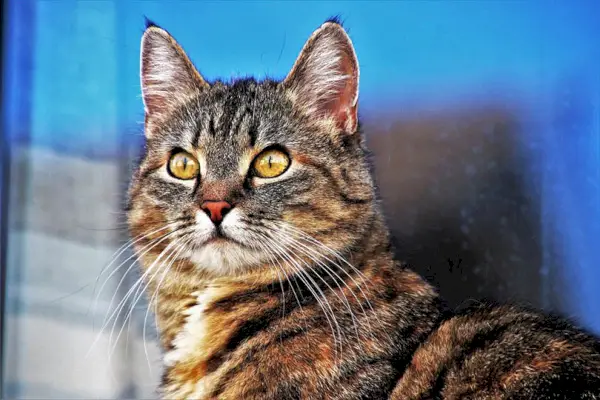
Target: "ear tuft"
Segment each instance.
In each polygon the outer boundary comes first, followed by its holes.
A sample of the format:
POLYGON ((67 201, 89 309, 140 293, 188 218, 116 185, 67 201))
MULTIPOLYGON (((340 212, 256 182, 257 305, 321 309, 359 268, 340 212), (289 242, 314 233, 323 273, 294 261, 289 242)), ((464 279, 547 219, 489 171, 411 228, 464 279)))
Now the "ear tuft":
POLYGON ((339 15, 335 15, 326 20, 325 23, 331 23, 339 25, 341 27, 343 27, 343 24, 341 20, 341 15, 337 14, 339 15))
POLYGON ((359 72, 358 63, 352 43, 350 39, 337 18, 326 22, 312 34, 304 46, 291 71, 283 82, 284 87, 292 93, 292 97, 305 112, 317 118, 334 120, 338 128, 348 133, 353 133, 357 131, 358 124, 357 111, 359 72))
POLYGON ((187 99, 209 86, 198 72, 183 50, 168 32, 149 21, 148 27, 144 33, 141 44, 141 79, 142 95, 145 107, 147 121, 156 118, 160 118, 187 99))
POLYGON ((149 28, 153 27, 160 28, 157 24, 150 19, 148 17, 144 16, 145 24, 145 28, 146 30, 149 28))

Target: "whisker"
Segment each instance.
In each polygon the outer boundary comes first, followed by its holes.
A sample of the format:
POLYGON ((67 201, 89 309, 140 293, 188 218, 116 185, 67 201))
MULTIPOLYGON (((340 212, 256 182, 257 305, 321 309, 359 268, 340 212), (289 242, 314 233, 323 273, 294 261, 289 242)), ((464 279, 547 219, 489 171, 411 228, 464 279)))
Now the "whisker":
POLYGON ((322 292, 310 275, 303 274, 302 268, 297 261, 290 257, 285 251, 290 249, 283 248, 269 237, 270 242, 278 253, 288 260, 290 264, 290 268, 295 272, 297 277, 302 281, 318 303, 322 310, 330 326, 337 352, 338 344, 340 348, 340 353, 342 350, 342 340, 341 329, 338 323, 332 308, 322 292), (322 299, 315 290, 315 289, 319 291, 322 297, 322 299), (336 329, 339 338, 339 342, 336 336, 336 329), (311 283, 316 286, 314 288, 311 283), (334 323, 336 327, 334 330, 334 323))
MULTIPOLYGON (((137 261, 149 252, 151 251, 158 245, 173 235, 177 231, 173 231, 162 236, 158 238, 146 245, 139 251, 133 254, 122 262, 107 278, 101 288, 100 293, 113 275, 126 263, 133 258, 134 259, 129 265, 125 272, 118 283, 114 293, 109 304, 108 311, 109 313, 112 308, 113 303, 118 292, 119 288, 124 281, 127 275, 135 266, 137 261)), ((106 322, 106 316, 104 322, 102 323, 106 322)))
MULTIPOLYGON (((307 234, 287 224, 280 226, 284 229, 288 229, 296 233, 306 240, 324 249, 333 254, 345 264, 358 274, 362 279, 362 283, 366 285, 366 290, 369 290, 368 286, 364 280, 369 278, 363 273, 346 260, 339 253, 325 245, 321 242, 307 234)), ((337 263, 321 253, 320 253, 325 259, 337 267, 348 276, 357 287, 366 301, 373 314, 377 318, 376 314, 369 299, 359 283, 343 268, 337 263)))
MULTIPOLYGON (((263 249, 269 253, 274 256, 274 258, 282 272, 286 278, 287 281, 290 282, 290 287, 295 298, 299 306, 301 313, 302 311, 302 303, 299 299, 298 295, 294 289, 291 281, 285 270, 279 261, 278 258, 277 254, 273 254, 273 250, 270 249, 268 245, 270 244, 270 239, 267 237, 257 232, 256 233, 258 234, 266 240, 266 243, 262 245, 264 246, 263 249)), ((296 284, 298 286, 297 281, 296 284)), ((283 287, 282 290, 283 292, 283 287)))
MULTIPOLYGON (((156 304, 158 304, 158 299, 160 288, 165 278, 178 258, 185 248, 193 239, 191 236, 188 240, 183 242, 176 251, 167 267, 166 267, 160 280, 153 294, 148 303, 148 306, 145 315, 143 325, 143 333, 142 337, 144 350, 148 365, 151 376, 152 374, 152 370, 150 362, 149 357, 146 341, 146 324, 150 309, 156 295, 156 304)), ((155 312, 155 319, 156 317, 156 310, 155 312)))
POLYGON ((308 241, 323 248, 333 255, 345 264, 363 278, 368 280, 368 278, 363 272, 359 270, 345 259, 339 252, 327 246, 323 243, 315 238, 309 235, 301 230, 294 227, 288 224, 284 223, 282 224, 278 224, 278 226, 284 229, 295 233, 303 238, 308 241))
MULTIPOLYGON (((132 297, 135 299, 137 298, 141 298, 140 293, 143 294, 148 286, 138 285, 136 290, 132 297)), ((130 330, 130 326, 133 318, 129 317, 126 321, 128 326, 127 328, 126 341, 126 350, 128 345, 130 330)), ((172 251, 167 257, 163 263, 161 263, 161 267, 165 262, 168 262, 169 258, 173 255, 172 251)), ((131 309, 133 315, 133 310, 139 301, 139 300, 131 304, 131 309)), ((145 325, 143 327, 145 335, 145 325)), ((149 309, 150 305, 149 303, 147 309, 149 309)), ((150 284, 151 280, 147 283, 150 284)), ((157 330, 158 332, 158 327, 157 330)), ((145 341, 145 336, 144 339, 145 341)), ((144 323, 145 324, 145 320, 144 323)))
MULTIPOLYGON (((292 238, 286 238, 293 241, 289 244, 304 254, 317 264, 322 267, 329 277, 331 277, 339 290, 339 294, 315 271, 316 274, 324 283, 336 296, 338 299, 344 303, 348 310, 353 322, 357 337, 359 340, 358 322, 356 317, 346 295, 343 291, 342 287, 339 285, 338 280, 342 282, 351 293, 362 308, 360 302, 352 290, 341 277, 332 270, 324 263, 315 257, 306 250, 299 246, 307 247, 296 240, 292 238)), ((364 309, 362 309, 364 315, 366 315, 364 309)))
POLYGON ((102 269, 95 279, 95 282, 93 294, 95 293, 97 283, 100 278, 103 274, 118 258, 121 254, 129 248, 143 239, 151 235, 161 231, 168 228, 172 226, 182 219, 177 219, 167 223, 161 227, 141 234, 133 238, 125 243, 116 250, 111 257, 112 261, 108 264, 102 268, 102 269))
MULTIPOLYGON (((313 237, 302 231, 288 224, 282 223, 284 224, 278 224, 279 227, 286 229, 291 233, 296 233, 302 239, 317 246, 333 255, 347 266, 358 275, 358 279, 360 279, 361 283, 357 282, 352 275, 348 273, 348 271, 336 262, 332 260, 317 249, 312 249, 320 254, 329 262, 341 270, 356 286, 365 300, 367 305, 371 312, 370 314, 380 325, 383 324, 376 312, 374 310, 371 302, 365 291, 372 295, 367 282, 368 278, 365 274, 350 263, 336 250, 332 249, 313 237), (365 290, 363 290, 363 285, 365 286, 365 290)), ((371 326, 369 317, 367 321, 371 335, 373 336, 374 332, 371 326)), ((360 301, 361 309, 365 313, 364 309, 360 301)))
MULTIPOLYGON (((296 270, 301 280, 303 275, 307 278, 309 282, 303 279, 308 288, 313 294, 313 295, 318 302, 319 294, 322 300, 319 303, 321 304, 321 308, 323 308, 323 302, 328 309, 332 320, 337 332, 338 338, 336 348, 339 344, 339 350, 341 354, 343 351, 343 340, 344 336, 342 332, 341 328, 333 310, 328 300, 323 292, 313 278, 304 270, 297 266, 296 270), (312 283, 314 290, 309 289, 311 287, 310 283, 312 283), (319 292, 315 295, 315 290, 319 292)), ((336 343, 335 338, 335 332, 334 335, 334 344, 336 343)), ((337 356, 337 349, 336 351, 336 358, 337 356)), ((332 329, 333 334, 333 326, 332 329)))
MULTIPOLYGON (((285 317, 286 294, 284 289, 282 279, 282 275, 280 269, 282 269, 276 257, 274 258, 271 252, 265 247, 261 247, 261 250, 266 252, 270 260, 269 269, 272 265, 277 274, 280 287, 282 294, 281 299, 282 297, 282 318, 285 317), (279 265, 275 265, 277 261, 279 265)), ((298 304, 301 310, 301 305, 299 302, 298 304)), ((291 281, 290 284, 291 286, 291 281)))
MULTIPOLYGON (((119 256, 129 248, 144 239, 148 236, 158 232, 165 229, 169 228, 169 224, 168 224, 160 228, 147 233, 142 234, 131 240, 127 242, 116 251, 112 256, 112 261, 102 269, 100 273, 97 277, 95 281, 92 297, 96 291, 97 285, 100 278, 105 271, 113 264, 118 260, 119 256)), ((118 271, 123 264, 135 256, 136 255, 132 255, 125 260, 118 266, 109 275, 104 282, 101 287, 94 299, 93 304, 93 310, 92 315, 95 315, 98 300, 105 286, 113 275, 118 271)), ((142 248, 141 251, 149 245, 154 241, 159 239, 165 235, 158 238, 154 239, 147 245, 142 248)))
MULTIPOLYGON (((104 331, 107 327, 113 317, 118 318, 118 313, 115 317, 115 313, 119 312, 122 306, 127 300, 128 295, 132 289, 130 289, 121 301, 116 307, 117 307, 109 317, 105 319, 101 328, 86 354, 85 358, 88 357, 95 346, 100 339, 104 331)), ((130 270, 137 260, 147 252, 151 250, 169 237, 176 232, 171 232, 163 237, 155 243, 142 254, 133 261, 125 274, 130 270)), ((124 278, 122 278, 117 287, 109 305, 107 313, 110 313, 114 299, 118 289, 124 278)))
MULTIPOLYGON (((125 309, 127 302, 131 297, 135 298, 139 291, 138 290, 143 283, 145 278, 150 272, 153 268, 154 264, 169 250, 169 247, 174 243, 170 243, 166 248, 162 250, 158 257, 152 265, 148 269, 145 273, 141 275, 127 292, 117 306, 115 310, 111 316, 106 323, 107 325, 112 320, 114 314, 114 320, 112 323, 111 331, 109 336, 109 361, 112 354, 112 350, 110 350, 112 348, 113 338, 114 332, 118 321, 121 314, 125 309)), ((125 318, 123 323, 123 327, 127 321, 127 318, 125 318)))
MULTIPOLYGON (((132 287, 128 293, 130 293, 132 289, 140 284, 142 284, 143 280, 160 260, 161 260, 167 251, 171 251, 170 246, 177 245, 178 241, 177 239, 172 242, 161 252, 157 258, 148 269, 142 276, 138 281, 134 287, 132 287)), ((115 341, 115 345, 109 354, 109 362, 116 348, 119 338, 125 326, 125 323, 129 317, 130 318, 133 311, 133 307, 132 306, 127 314, 126 314, 124 322, 121 328, 118 333, 115 341)), ((112 343, 112 338, 116 324, 117 320, 116 318, 111 331, 109 339, 109 347, 112 343)), ((147 288, 156 275, 159 274, 160 266, 155 273, 148 280, 145 286, 147 288)), ((135 306, 141 297, 145 293, 142 290, 137 297, 133 299, 133 305, 135 306)), ((128 294, 130 295, 125 297, 128 298, 132 294, 128 294)))
MULTIPOLYGON (((271 240, 265 235, 260 232, 255 231, 253 232, 263 238, 266 242, 259 242, 261 248, 265 251, 270 254, 269 258, 274 260, 285 278, 286 281, 289 282, 290 288, 300 310, 300 313, 303 314, 302 302, 300 300, 294 288, 294 283, 295 283, 300 292, 300 288, 295 275, 293 276, 294 280, 293 283, 291 279, 288 275, 285 269, 279 261, 280 254, 275 254, 274 252, 275 250, 270 247, 271 240)), ((284 300, 285 301, 284 289, 280 278, 280 283, 284 300)), ((308 330, 308 326, 306 324, 306 320, 304 320, 305 331, 308 330)), ((285 308, 285 302, 284 305, 285 308)))

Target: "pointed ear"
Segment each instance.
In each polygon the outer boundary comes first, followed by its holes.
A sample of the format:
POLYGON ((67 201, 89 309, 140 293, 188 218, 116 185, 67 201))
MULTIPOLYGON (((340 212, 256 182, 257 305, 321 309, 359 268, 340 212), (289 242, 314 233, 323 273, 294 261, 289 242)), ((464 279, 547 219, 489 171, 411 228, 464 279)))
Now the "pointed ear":
POLYGON ((144 33, 141 44, 141 86, 146 115, 146 121, 162 117, 183 101, 209 86, 198 72, 183 50, 168 32, 150 23, 144 33))
POLYGON ((339 129, 351 134, 357 131, 357 112, 359 69, 358 63, 352 43, 346 32, 337 21, 328 21, 313 33, 304 46, 291 71, 282 83, 292 94, 294 101, 308 113, 317 118, 332 118, 339 129))

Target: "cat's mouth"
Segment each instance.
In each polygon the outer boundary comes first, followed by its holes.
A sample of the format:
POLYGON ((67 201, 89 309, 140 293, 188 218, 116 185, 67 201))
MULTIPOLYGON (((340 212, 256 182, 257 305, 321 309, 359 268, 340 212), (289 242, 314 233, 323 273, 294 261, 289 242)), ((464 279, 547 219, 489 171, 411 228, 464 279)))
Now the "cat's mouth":
POLYGON ((250 247, 226 232, 221 225, 217 225, 214 229, 209 237, 204 241, 203 245, 207 245, 211 244, 216 245, 223 245, 223 246, 227 245, 236 244, 243 247, 250 247))
POLYGON ((256 250, 240 241, 225 235, 214 234, 200 243, 196 244, 188 253, 188 257, 198 268, 211 270, 220 273, 228 274, 260 264, 264 261, 264 253, 256 250))
POLYGON ((218 245, 224 245, 228 244, 235 243, 239 245, 244 246, 244 244, 236 240, 225 233, 220 227, 216 227, 213 234, 202 244, 205 245, 213 244, 218 245))
POLYGON ((226 237, 221 235, 216 235, 206 240, 207 241, 203 244, 224 244, 231 241, 226 237))
POLYGON ((257 249, 247 231, 241 223, 237 212, 233 210, 219 225, 215 225, 203 214, 197 214, 197 230, 195 235, 196 239, 192 242, 187 257, 200 268, 207 269, 222 273, 228 273, 260 264, 264 261, 265 253, 257 249))

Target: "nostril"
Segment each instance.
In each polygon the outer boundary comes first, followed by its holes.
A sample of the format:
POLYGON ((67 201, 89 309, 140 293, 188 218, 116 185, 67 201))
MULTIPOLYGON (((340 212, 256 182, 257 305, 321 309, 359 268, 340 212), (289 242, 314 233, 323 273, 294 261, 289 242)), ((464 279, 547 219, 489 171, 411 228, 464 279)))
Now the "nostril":
POLYGON ((219 224, 232 207, 228 202, 224 201, 205 201, 201 206, 201 208, 210 218, 215 224, 219 224))
POLYGON ((231 206, 228 204, 227 206, 221 209, 221 216, 223 219, 225 215, 228 214, 231 209, 231 206))

